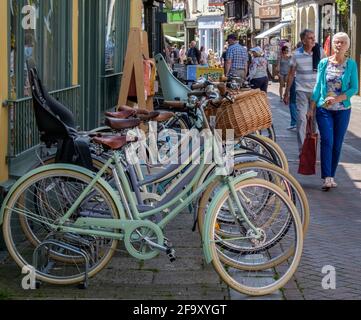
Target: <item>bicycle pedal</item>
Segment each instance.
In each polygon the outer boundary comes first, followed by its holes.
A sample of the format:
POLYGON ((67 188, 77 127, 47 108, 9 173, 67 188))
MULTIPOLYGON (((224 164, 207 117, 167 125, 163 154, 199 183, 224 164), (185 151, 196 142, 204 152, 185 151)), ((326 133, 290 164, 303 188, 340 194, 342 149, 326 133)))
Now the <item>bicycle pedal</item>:
POLYGON ((164 238, 164 246, 166 246, 168 248, 172 248, 173 246, 172 242, 168 239, 165 237, 164 238))
POLYGON ((176 260, 175 251, 174 249, 169 248, 166 252, 167 256, 170 261, 170 262, 174 262, 176 260))

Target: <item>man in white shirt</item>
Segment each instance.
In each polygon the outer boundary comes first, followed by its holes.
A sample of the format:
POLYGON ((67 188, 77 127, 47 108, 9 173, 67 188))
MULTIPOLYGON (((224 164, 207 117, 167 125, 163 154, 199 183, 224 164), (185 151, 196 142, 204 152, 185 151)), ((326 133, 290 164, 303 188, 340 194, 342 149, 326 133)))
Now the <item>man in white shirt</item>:
MULTIPOLYGON (((297 115, 297 135, 299 150, 300 152, 305 138, 307 121, 306 115, 310 107, 312 93, 317 79, 317 70, 314 65, 313 49, 316 45, 314 32, 306 28, 300 35, 303 46, 296 50, 291 60, 287 83, 287 87, 284 96, 285 105, 289 103, 289 97, 290 89, 296 74, 296 93, 297 115)), ((321 46, 319 55, 320 59, 324 58, 325 54, 321 46)), ((318 124, 314 123, 314 127, 316 128, 318 124)))

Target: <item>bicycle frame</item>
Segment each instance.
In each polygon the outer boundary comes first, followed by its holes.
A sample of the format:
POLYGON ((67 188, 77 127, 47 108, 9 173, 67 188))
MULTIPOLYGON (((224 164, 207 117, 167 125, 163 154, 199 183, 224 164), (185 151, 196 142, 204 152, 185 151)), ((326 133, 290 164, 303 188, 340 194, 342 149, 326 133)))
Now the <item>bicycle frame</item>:
MULTIPOLYGON (((229 176, 217 176, 215 172, 203 183, 200 185, 189 195, 188 194, 197 183, 204 170, 205 164, 201 162, 197 169, 196 173, 188 186, 173 199, 158 208, 141 213, 137 210, 137 203, 126 176, 120 158, 118 151, 114 151, 113 156, 105 164, 96 175, 87 169, 75 165, 54 164, 42 167, 34 170, 22 178, 15 184, 5 200, 1 209, 0 218, 2 224, 2 216, 6 208, 6 204, 10 196, 23 181, 34 174, 50 170, 61 169, 70 169, 86 175, 92 178, 92 180, 71 207, 56 224, 43 221, 46 225, 59 232, 68 232, 85 235, 91 235, 123 240, 125 235, 117 230, 122 230, 126 234, 138 227, 148 227, 154 230, 159 234, 162 234, 162 229, 196 198, 213 182, 217 179, 222 179, 226 188, 230 188, 231 193, 235 183, 256 176, 255 172, 248 172, 240 176, 235 179, 229 176), (73 224, 69 225, 65 224, 82 202, 92 190, 96 183, 100 183, 110 194, 114 201, 119 212, 120 219, 92 218, 78 218, 73 224), (114 165, 113 170, 118 178, 117 185, 121 200, 116 194, 110 185, 101 177, 112 164, 114 165), (161 211, 168 211, 164 218, 157 224, 147 220, 143 220, 160 212, 161 211), (97 230, 97 228, 103 228, 116 229, 113 231, 97 230), (169 211, 169 208, 179 203, 173 210, 169 211)), ((211 256, 209 252, 209 248, 205 248, 207 261, 211 262, 211 256)), ((241 207, 239 209, 245 220, 248 220, 246 216, 241 207)), ((248 221, 250 228, 257 232, 256 228, 248 221)), ((202 155, 201 160, 203 159, 204 155, 202 155)))

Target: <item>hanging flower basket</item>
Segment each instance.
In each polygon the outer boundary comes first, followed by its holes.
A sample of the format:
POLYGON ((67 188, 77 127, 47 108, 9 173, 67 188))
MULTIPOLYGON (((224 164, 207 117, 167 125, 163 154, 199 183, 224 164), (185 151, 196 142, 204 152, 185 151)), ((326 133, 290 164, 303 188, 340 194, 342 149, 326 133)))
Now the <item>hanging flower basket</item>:
POLYGON ((248 22, 236 22, 232 20, 230 20, 223 23, 225 24, 221 25, 226 38, 229 34, 234 34, 238 37, 242 37, 247 36, 250 32, 250 30, 248 22))

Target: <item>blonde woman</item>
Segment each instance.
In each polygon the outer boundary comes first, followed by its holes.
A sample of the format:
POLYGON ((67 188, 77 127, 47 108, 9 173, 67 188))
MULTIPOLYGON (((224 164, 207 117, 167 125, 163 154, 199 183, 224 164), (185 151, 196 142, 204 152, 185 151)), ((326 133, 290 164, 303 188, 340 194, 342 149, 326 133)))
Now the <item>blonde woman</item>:
POLYGON ((315 107, 316 109, 316 117, 321 139, 321 175, 324 180, 322 187, 324 191, 338 186, 334 179, 340 156, 342 146, 349 122, 351 113, 351 97, 357 93, 358 89, 358 82, 357 63, 352 59, 347 57, 346 54, 350 46, 350 37, 345 33, 341 32, 335 34, 332 40, 332 44, 334 52, 332 56, 324 59, 319 63, 317 79, 311 100, 311 106, 310 110, 307 114, 308 117, 313 117, 315 107))
POLYGON ((261 90, 267 93, 268 83, 268 76, 267 71, 268 63, 267 59, 263 56, 263 52, 261 48, 260 47, 256 47, 251 49, 250 50, 250 51, 252 55, 252 61, 249 68, 249 74, 248 78, 250 82, 252 88, 255 89, 259 88, 261 90))

